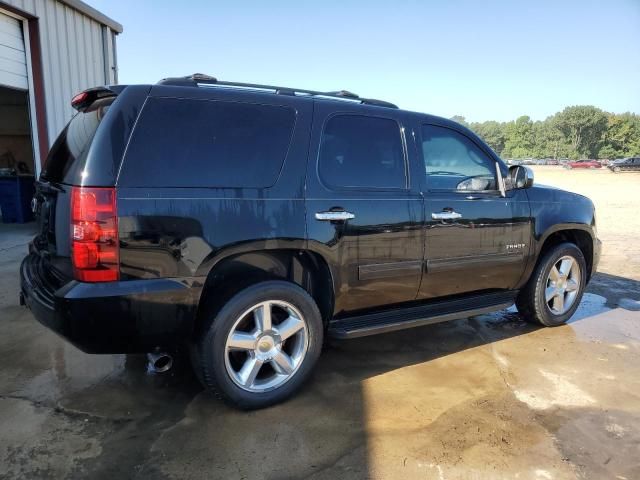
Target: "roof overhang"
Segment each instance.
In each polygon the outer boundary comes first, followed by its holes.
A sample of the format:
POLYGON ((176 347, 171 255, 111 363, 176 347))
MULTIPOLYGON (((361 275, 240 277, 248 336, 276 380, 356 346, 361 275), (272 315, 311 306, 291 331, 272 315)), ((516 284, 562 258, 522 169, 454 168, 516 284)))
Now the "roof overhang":
POLYGON ((101 24, 109 27, 109 28, 117 33, 123 33, 123 26, 119 23, 80 0, 57 0, 80 12, 86 16, 93 19, 101 24))

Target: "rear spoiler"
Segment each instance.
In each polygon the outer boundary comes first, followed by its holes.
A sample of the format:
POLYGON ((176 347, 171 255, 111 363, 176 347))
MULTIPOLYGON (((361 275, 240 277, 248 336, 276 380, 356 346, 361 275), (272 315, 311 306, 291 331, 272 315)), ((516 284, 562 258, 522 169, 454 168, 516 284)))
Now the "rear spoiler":
POLYGON ((90 88, 79 93, 74 96, 71 101, 71 106, 76 110, 80 112, 84 112, 97 100, 105 98, 118 96, 117 95, 126 87, 122 85, 115 85, 111 86, 105 86, 90 88))

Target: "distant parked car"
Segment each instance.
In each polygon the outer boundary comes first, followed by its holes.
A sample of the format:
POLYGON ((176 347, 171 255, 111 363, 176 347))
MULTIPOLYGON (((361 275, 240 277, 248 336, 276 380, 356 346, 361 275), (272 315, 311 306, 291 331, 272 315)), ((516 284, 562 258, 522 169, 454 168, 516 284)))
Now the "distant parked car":
POLYGON ((613 161, 608 167, 612 172, 617 173, 625 171, 640 171, 640 157, 632 157, 613 161))
POLYGON ((546 161, 546 165, 559 165, 559 161, 554 159, 547 159, 546 161))
POLYGON ((578 160, 576 161, 572 161, 565 164, 565 168, 569 169, 578 168, 588 168, 592 169, 597 168, 601 168, 602 166, 598 161, 594 160, 578 160))
POLYGON ((534 165, 534 160, 529 158, 530 159, 524 159, 521 163, 521 165, 534 165))

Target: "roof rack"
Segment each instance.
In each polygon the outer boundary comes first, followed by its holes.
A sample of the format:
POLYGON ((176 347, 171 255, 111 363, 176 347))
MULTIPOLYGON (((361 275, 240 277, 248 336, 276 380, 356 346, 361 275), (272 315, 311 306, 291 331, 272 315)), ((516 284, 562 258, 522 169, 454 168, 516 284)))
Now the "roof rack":
POLYGON ((271 91, 276 94, 294 96, 311 96, 325 98, 333 98, 351 101, 356 101, 362 104, 371 105, 389 108, 399 108, 395 104, 381 100, 362 98, 356 94, 345 90, 337 91, 324 92, 295 88, 237 82, 223 81, 211 76, 199 73, 196 73, 189 76, 181 77, 173 77, 160 80, 157 84, 176 86, 189 86, 196 87, 203 85, 266 91, 271 91))

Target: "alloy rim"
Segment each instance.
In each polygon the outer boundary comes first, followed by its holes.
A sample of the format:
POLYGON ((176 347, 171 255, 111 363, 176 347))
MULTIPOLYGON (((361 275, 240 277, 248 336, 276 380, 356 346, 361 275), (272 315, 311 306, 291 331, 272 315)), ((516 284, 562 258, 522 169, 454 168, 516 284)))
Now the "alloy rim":
POLYGON ((580 288, 581 276, 580 268, 576 260, 570 256, 563 256, 555 262, 549 273, 546 284, 545 293, 545 302, 553 315, 562 315, 571 309, 575 302, 580 288))
POLYGON ((303 361, 308 349, 309 339, 307 324, 300 312, 290 303, 277 300, 269 300, 254 305, 239 316, 230 331, 225 344, 225 364, 227 372, 234 383, 244 390, 257 393, 263 393, 280 387, 294 376, 303 361))

